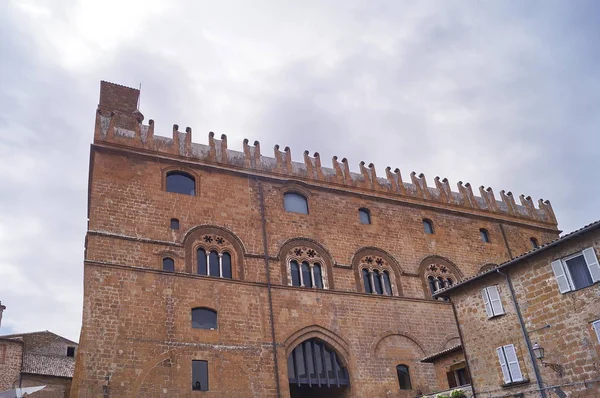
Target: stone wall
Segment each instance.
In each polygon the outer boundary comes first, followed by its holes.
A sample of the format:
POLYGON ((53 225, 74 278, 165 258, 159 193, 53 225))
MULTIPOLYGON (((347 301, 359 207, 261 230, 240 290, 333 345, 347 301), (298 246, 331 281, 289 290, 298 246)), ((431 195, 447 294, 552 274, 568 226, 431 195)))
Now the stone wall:
POLYGON ((23 346, 22 341, 0 338, 0 391, 11 389, 18 385, 20 371, 21 367, 23 346))

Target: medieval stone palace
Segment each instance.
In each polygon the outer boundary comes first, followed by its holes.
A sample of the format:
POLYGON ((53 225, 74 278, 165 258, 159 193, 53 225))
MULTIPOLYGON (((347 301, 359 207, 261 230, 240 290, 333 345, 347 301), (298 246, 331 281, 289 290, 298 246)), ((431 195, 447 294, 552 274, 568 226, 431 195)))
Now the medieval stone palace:
MULTIPOLYGON (((303 152, 304 162, 293 162, 290 148, 268 150, 245 139, 241 151, 229 149, 226 135, 208 134, 208 145, 192 142, 192 129, 173 126, 172 137, 156 136, 152 119, 146 124, 138 108, 138 90, 102 81, 90 158, 88 216, 84 270, 84 305, 82 330, 71 393, 73 397, 413 397, 470 383, 451 302, 431 294, 558 237, 557 221, 549 202, 500 191, 498 200, 492 189, 481 187, 475 195, 471 184, 459 182, 455 191, 446 179, 427 180, 423 174, 404 174, 388 167, 380 177, 373 164, 359 163, 359 173, 351 173, 347 160, 334 157, 328 167, 318 153, 303 152), (435 361, 450 353, 452 361, 435 361)), ((498 364, 498 380, 503 374, 498 364)))

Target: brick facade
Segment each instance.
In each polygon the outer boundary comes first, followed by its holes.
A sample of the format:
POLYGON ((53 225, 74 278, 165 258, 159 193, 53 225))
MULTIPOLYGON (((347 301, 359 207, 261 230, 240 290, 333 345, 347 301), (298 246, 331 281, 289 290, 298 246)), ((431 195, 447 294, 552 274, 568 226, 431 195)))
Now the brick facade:
POLYGON ((541 202, 537 210, 529 197, 516 204, 510 193, 497 202, 491 190, 480 190, 484 198, 474 197, 470 185, 459 184, 459 193, 450 192, 447 182, 436 179, 436 188, 428 187, 424 176, 411 175, 411 183, 403 183, 399 172, 386 171, 388 179, 377 178, 374 166, 361 166, 361 174, 348 173, 347 162, 334 160, 333 169, 321 167, 319 155, 305 155, 305 164, 292 162, 289 149, 275 149, 274 159, 261 155, 260 144, 244 142, 244 152, 228 150, 226 136, 217 141, 211 132, 208 146, 191 143, 191 128, 182 134, 175 125, 172 139, 154 135, 154 124, 142 125, 143 117, 136 109, 137 90, 103 82, 90 163, 89 218, 84 269, 84 301, 83 322, 72 396, 94 397, 104 393, 114 396, 159 396, 277 397, 273 343, 276 348, 280 396, 289 397, 288 356, 302 342, 316 336, 333 348, 348 372, 351 385, 336 392, 336 396, 351 397, 381 396, 406 397, 437 390, 434 365, 419 362, 426 356, 442 350, 459 338, 450 303, 432 300, 425 273, 441 272, 455 280, 477 273, 484 264, 507 261, 509 248, 517 252, 528 250, 530 236, 547 243, 557 237, 556 221, 549 202, 541 202), (291 287, 290 258, 309 254, 321 264, 326 290, 291 287), (198 248, 226 251, 232 255, 232 280, 197 275, 198 248), (389 271, 393 297, 365 293, 360 270, 377 268, 389 271), (195 196, 166 192, 166 173, 179 170, 195 177, 195 196), (191 329, 190 310, 203 306, 218 311, 217 330, 191 329), (209 392, 196 392, 191 390, 191 360, 209 361, 209 392), (308 199, 308 215, 284 211, 284 193, 300 193, 308 199), (409 365, 413 389, 400 391, 396 371, 396 364, 409 365), (360 224, 358 208, 369 208, 372 224, 360 224), (162 257, 173 258, 175 272, 162 271, 162 257), (436 233, 424 234, 422 219, 432 219, 436 233), (488 229, 492 242, 482 243, 479 228, 488 229), (179 220, 179 230, 169 228, 172 218, 179 220))
MULTIPOLYGON (((537 253, 499 271, 510 276, 532 346, 536 342, 545 349, 544 367, 538 359, 537 364, 543 384, 547 389, 547 396, 584 397, 600 397, 600 342, 592 327, 592 322, 600 319, 600 285, 596 283, 582 289, 561 294, 551 266, 551 262, 592 247, 600 258, 600 225, 590 231, 547 249, 543 248, 537 253)), ((447 293, 455 304, 472 375, 472 382, 478 397, 514 396, 522 392, 525 397, 540 397, 536 377, 509 288, 503 275, 493 272, 488 275, 454 288, 447 293), (520 367, 527 382, 517 385, 505 386, 496 348, 508 344, 515 344, 520 367), (494 285, 498 287, 505 314, 494 318, 488 319, 480 290, 485 287, 494 285)))

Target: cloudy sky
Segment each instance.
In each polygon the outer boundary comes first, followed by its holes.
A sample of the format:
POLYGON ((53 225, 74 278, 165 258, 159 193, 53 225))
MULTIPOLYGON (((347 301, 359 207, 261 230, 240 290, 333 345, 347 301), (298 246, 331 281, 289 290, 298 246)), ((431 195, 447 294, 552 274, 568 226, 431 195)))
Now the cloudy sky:
POLYGON ((327 166, 332 155, 348 158, 356 171, 359 161, 373 162, 381 175, 386 166, 399 167, 407 177, 411 171, 449 178, 453 186, 460 180, 504 190, 551 200, 562 230, 568 231, 600 218, 598 162, 600 158, 600 1, 501 0, 320 1, 30 0, 5 0, 0 5, 0 300, 7 306, 0 334, 48 329, 77 341, 81 321, 83 248, 86 225, 87 179, 89 152, 101 79, 135 87, 142 83, 141 112, 156 121, 157 134, 170 135, 172 123, 193 127, 195 142, 207 143, 207 132, 227 133, 230 148, 241 149, 242 138, 260 141, 266 155, 275 144, 292 147, 293 158, 300 161, 303 150, 319 151, 327 166))

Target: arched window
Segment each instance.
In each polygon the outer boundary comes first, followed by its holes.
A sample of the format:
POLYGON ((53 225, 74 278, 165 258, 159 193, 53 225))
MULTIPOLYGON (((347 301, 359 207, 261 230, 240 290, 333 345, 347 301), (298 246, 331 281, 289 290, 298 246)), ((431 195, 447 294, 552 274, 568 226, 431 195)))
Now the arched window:
POLYGON ((314 288, 322 289, 327 288, 325 284, 326 276, 326 272, 323 266, 324 260, 314 249, 307 247, 295 247, 287 253, 287 260, 289 277, 288 281, 292 286, 314 288))
POLYGON ((368 209, 364 208, 361 208, 358 210, 359 214, 359 219, 362 224, 371 224, 371 219, 370 212, 368 209))
POLYGON ((397 374, 400 387, 400 389, 405 390, 411 390, 412 388, 408 365, 397 365, 396 370, 397 370, 397 374))
POLYGON ((167 173, 166 180, 166 191, 169 192, 184 194, 194 196, 196 192, 195 187, 195 179, 190 174, 179 171, 172 171, 167 173))
POLYGON ((380 257, 368 255, 360 260, 359 266, 361 270, 359 275, 362 275, 363 284, 365 293, 371 293, 394 296, 393 291, 390 267, 389 266, 386 260, 380 257))
POLYGON ((488 233, 487 229, 482 228, 481 230, 480 228, 480 234, 481 238, 484 243, 490 243, 489 233, 488 233))
POLYGON ((199 329, 204 329, 213 330, 217 329, 217 312, 213 310, 206 308, 195 308, 191 310, 191 324, 192 328, 199 329))
MULTIPOLYGON (((420 268, 420 274, 424 283, 423 283, 426 298, 429 294, 433 295, 438 290, 449 287, 459 280, 459 271, 455 265, 444 259, 433 256, 422 261, 420 268)), ((447 298, 443 298, 443 300, 447 300, 447 298)))
POLYGON ((535 249, 539 247, 539 245, 537 239, 533 237, 530 238, 530 242, 533 250, 534 249, 535 249))
POLYGON ((232 279, 232 261, 231 254, 225 251, 220 253, 215 250, 208 252, 203 248, 198 248, 197 253, 197 273, 201 275, 211 276, 232 279))
POLYGON ((304 214, 308 214, 308 204, 307 200, 303 195, 296 193, 292 192, 284 193, 284 207, 287 212, 292 212, 304 214))
MULTIPOLYGON (((333 387, 341 387, 349 385, 349 377, 348 372, 334 349, 322 340, 318 338, 312 338, 301 343, 292 351, 288 357, 287 365, 289 382, 291 386, 295 386, 307 388, 317 387, 319 392, 317 396, 330 396, 322 389, 333 387)), ((308 390, 302 396, 312 396, 308 390)))
POLYGON ((174 272, 174 261, 172 258, 166 257, 162 259, 162 267, 164 271, 174 272))
POLYGON ((423 219, 423 223, 424 231, 426 234, 434 234, 433 222, 431 220, 427 219, 423 219))
POLYGON ((179 229, 179 220, 176 218, 172 218, 170 221, 170 229, 177 230, 179 229))
POLYGON ((433 276, 429 276, 428 278, 428 282, 431 293, 433 295, 437 289, 436 280, 433 276))

